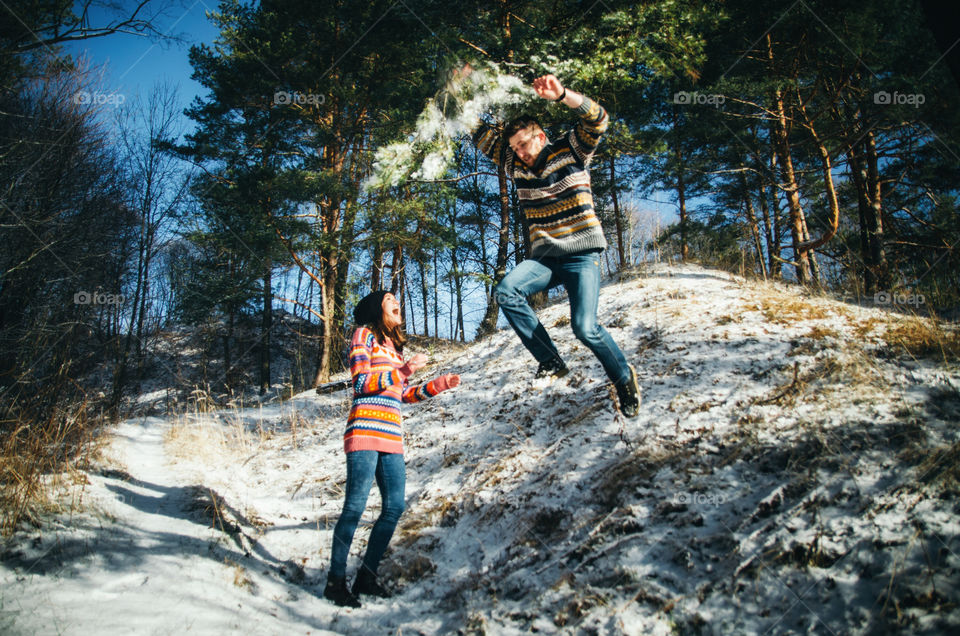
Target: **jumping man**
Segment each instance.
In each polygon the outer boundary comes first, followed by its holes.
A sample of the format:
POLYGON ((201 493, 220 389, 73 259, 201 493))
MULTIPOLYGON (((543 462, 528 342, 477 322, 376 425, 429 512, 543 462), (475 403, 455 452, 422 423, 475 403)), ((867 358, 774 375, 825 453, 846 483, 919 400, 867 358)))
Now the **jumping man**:
POLYGON ((533 87, 539 97, 561 103, 576 112, 580 118, 573 129, 556 141, 549 141, 538 120, 524 115, 509 123, 501 136, 490 126, 482 124, 473 137, 474 144, 514 180, 521 208, 528 222, 531 255, 503 278, 494 291, 506 318, 539 365, 536 377, 567 375, 568 370, 553 342, 526 299, 530 295, 561 284, 568 291, 572 328, 577 338, 596 355, 616 389, 621 412, 630 418, 639 414, 640 394, 636 373, 610 335, 596 320, 601 277, 600 257, 607 244, 594 208, 589 169, 589 163, 609 122, 608 113, 598 103, 563 86, 554 75, 546 75, 533 81, 533 87))

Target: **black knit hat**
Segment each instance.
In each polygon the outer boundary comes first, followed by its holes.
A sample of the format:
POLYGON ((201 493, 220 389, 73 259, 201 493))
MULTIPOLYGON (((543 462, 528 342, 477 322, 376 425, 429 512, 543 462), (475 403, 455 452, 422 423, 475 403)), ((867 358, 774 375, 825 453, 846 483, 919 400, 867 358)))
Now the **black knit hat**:
POLYGON ((354 320, 357 325, 374 324, 377 322, 377 318, 382 315, 382 305, 384 297, 391 292, 388 290, 379 290, 370 293, 361 299, 354 309, 354 320))

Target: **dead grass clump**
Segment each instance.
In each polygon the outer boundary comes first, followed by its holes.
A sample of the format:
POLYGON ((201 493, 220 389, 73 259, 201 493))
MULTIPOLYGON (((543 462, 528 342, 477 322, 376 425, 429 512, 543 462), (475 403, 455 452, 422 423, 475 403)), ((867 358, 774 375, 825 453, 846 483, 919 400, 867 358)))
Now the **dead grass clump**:
POLYGON ((103 442, 98 435, 102 421, 89 415, 88 403, 84 400, 77 406, 54 406, 43 416, 8 405, 0 415, 0 536, 9 536, 24 522, 38 526, 45 515, 64 511, 64 506, 58 499, 58 495, 76 482, 76 469, 90 466, 100 455, 103 449, 103 442))
POLYGON ((941 486, 945 488, 956 489, 960 484, 960 441, 949 446, 943 446, 928 450, 924 454, 925 458, 917 468, 919 479, 922 483, 941 486))
POLYGON ((402 550, 391 550, 390 558, 386 560, 380 570, 382 578, 386 581, 393 582, 396 586, 401 586, 405 583, 423 580, 435 572, 437 568, 436 564, 424 555, 402 550))
POLYGON ((209 523, 211 528, 227 534, 245 554, 249 554, 256 539, 249 536, 247 529, 252 533, 261 530, 269 524, 254 514, 257 524, 249 520, 242 514, 227 503, 223 496, 213 489, 204 486, 196 485, 188 488, 189 500, 185 508, 199 521, 203 523, 209 523))
POLYGON ((955 362, 960 360, 960 329, 953 327, 944 328, 937 320, 916 316, 887 327, 881 338, 894 354, 903 354, 915 358, 925 358, 939 360, 945 362, 955 362))
POLYGON ((198 387, 189 393, 188 398, 188 403, 196 413, 209 413, 217 408, 214 397, 207 391, 198 387))
POLYGON ((768 562, 792 564, 802 568, 814 567, 821 568, 829 568, 846 555, 825 545, 821 540, 819 532, 810 543, 795 542, 789 547, 785 548, 779 547, 766 553, 765 557, 768 562))
POLYGON ((189 498, 186 509, 194 514, 196 518, 223 532, 236 532, 238 527, 235 521, 231 520, 225 512, 227 508, 223 497, 214 490, 203 486, 196 485, 188 488, 189 498))
POLYGON ((559 611, 555 615, 553 619, 554 624, 558 627, 565 627, 573 621, 581 620, 592 608, 607 604, 607 600, 604 596, 588 591, 583 594, 577 594, 559 611))
POLYGON ((840 337, 840 334, 836 331, 832 329, 822 327, 817 325, 812 327, 808 333, 803 336, 806 338, 817 340, 822 340, 826 338, 836 339, 840 337))
POLYGON ((854 332, 858 339, 863 340, 867 339, 874 331, 878 325, 882 325, 883 321, 876 317, 871 317, 865 320, 855 321, 852 324, 854 332))
POLYGON ((649 483, 653 476, 665 465, 674 461, 677 454, 663 451, 641 449, 628 455, 608 470, 603 471, 602 477, 594 488, 600 501, 610 508, 614 507, 619 504, 623 494, 630 492, 639 485, 649 483))
POLYGON ((249 574, 248 570, 243 566, 228 560, 225 564, 233 569, 233 584, 237 587, 251 592, 255 589, 255 585, 249 574))
POLYGON ((261 428, 255 431, 249 430, 240 415, 240 410, 234 410, 227 423, 220 420, 216 415, 197 412, 184 414, 178 417, 177 422, 166 431, 165 441, 169 454, 179 460, 188 460, 209 463, 249 454, 261 444, 272 436, 271 432, 261 428))
POLYGON ((851 387, 861 385, 867 386, 877 383, 877 373, 867 360, 849 356, 840 357, 826 356, 818 360, 818 364, 804 374, 802 379, 805 384, 816 384, 821 388, 832 385, 837 385, 848 391, 851 387))
MULTIPOLYGON (((800 398, 815 399, 825 396, 824 389, 839 389, 849 393, 852 388, 875 387, 883 383, 875 366, 864 352, 859 350, 852 350, 838 356, 832 355, 820 356, 814 360, 812 365, 801 373, 799 361, 794 363, 790 379, 774 388, 765 396, 756 397, 750 400, 747 406, 775 404, 792 407, 800 398)), ((816 347, 811 348, 812 341, 804 341, 797 345, 788 355, 813 355, 816 351, 816 347)))
POLYGON ((570 511, 562 508, 544 508, 535 512, 526 531, 531 534, 537 539, 537 543, 544 542, 548 542, 553 539, 566 532, 570 524, 570 511))
POLYGON ((401 521, 396 533, 397 539, 393 542, 399 547, 406 547, 418 542, 423 536, 422 530, 436 526, 449 527, 455 524, 460 513, 460 509, 456 501, 450 497, 446 497, 428 506, 410 511, 401 517, 401 521))
MULTIPOLYGON (((441 465, 442 468, 446 468, 453 465, 457 464, 461 462, 463 457, 462 453, 455 452, 448 455, 446 453, 444 456, 441 465)), ((446 452, 445 448, 443 452, 446 452)))
POLYGON ((781 404, 792 405, 803 389, 805 385, 799 376, 799 363, 794 363, 793 370, 792 379, 788 382, 773 389, 768 397, 759 397, 753 398, 750 402, 750 406, 756 405, 781 404))
POLYGON ((810 302, 796 294, 771 293, 771 292, 759 298, 760 311, 769 322, 777 324, 790 325, 800 321, 831 318, 831 314, 823 307, 810 302))

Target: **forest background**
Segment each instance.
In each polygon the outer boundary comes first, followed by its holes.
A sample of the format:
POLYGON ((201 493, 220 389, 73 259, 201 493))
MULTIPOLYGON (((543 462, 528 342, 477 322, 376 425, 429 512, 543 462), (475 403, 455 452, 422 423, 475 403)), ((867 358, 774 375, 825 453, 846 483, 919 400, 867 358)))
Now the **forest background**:
MULTIPOLYGON (((158 25, 181 6, 170 2, 91 3, 3 0, 0 33, 0 440, 5 457, 33 457, 30 467, 4 463, 3 483, 22 483, 73 456, 105 419, 122 415, 125 398, 142 390, 152 344, 173 328, 202 335, 203 355, 219 359, 219 371, 204 378, 208 392, 265 391, 282 381, 297 390, 322 384, 343 369, 351 306, 370 289, 388 288, 401 299, 408 333, 468 341, 496 330, 499 309, 491 289, 529 248, 513 184, 463 137, 457 141, 449 170, 442 176, 365 189, 378 149, 410 137, 424 109, 465 61, 527 82, 547 72, 606 106, 613 121, 591 166, 596 206, 610 245, 603 264, 610 275, 650 261, 694 261, 751 276, 786 280, 853 300, 955 318, 960 293, 957 210, 960 52, 945 2, 774 0, 761 7, 743 0, 634 2, 516 1, 449 3, 428 0, 223 2, 207 16, 219 32, 215 42, 190 48, 190 66, 206 92, 186 106, 170 86, 128 98, 104 90, 100 74, 64 49, 76 41, 134 32, 159 42, 171 38, 158 25), (296 323, 299 349, 289 377, 274 378, 270 353, 279 315, 296 323), (638 203, 652 197, 670 202, 668 221, 638 203), (193 124, 185 135, 180 125, 183 113, 193 124)), ((555 137, 575 123, 571 111, 542 101, 506 108, 499 119, 532 109, 555 137)))

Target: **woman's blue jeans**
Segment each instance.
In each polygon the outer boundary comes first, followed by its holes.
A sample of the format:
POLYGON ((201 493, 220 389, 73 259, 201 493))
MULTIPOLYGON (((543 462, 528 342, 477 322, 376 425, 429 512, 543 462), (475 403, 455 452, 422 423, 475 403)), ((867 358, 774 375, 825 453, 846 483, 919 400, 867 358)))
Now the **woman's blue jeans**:
POLYGON ((601 278, 600 252, 591 251, 555 257, 543 257, 525 260, 504 277, 494 290, 495 296, 508 322, 516 332, 524 345, 538 362, 542 363, 559 356, 556 347, 527 300, 527 296, 562 284, 569 296, 571 324, 575 336, 596 355, 610 380, 617 386, 630 381, 630 372, 624 354, 609 334, 597 321, 597 313, 601 278))
POLYGON ((343 510, 334 530, 330 571, 330 575, 345 579, 348 553, 359 521, 364 511, 372 483, 375 479, 380 492, 382 503, 381 513, 371 532, 362 566, 375 575, 381 559, 393 534, 399 519, 405 508, 405 470, 404 455, 395 453, 385 453, 369 450, 363 450, 346 453, 347 467, 346 492, 343 510))

